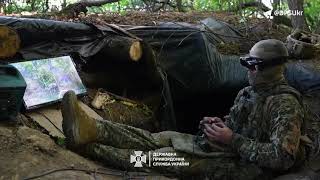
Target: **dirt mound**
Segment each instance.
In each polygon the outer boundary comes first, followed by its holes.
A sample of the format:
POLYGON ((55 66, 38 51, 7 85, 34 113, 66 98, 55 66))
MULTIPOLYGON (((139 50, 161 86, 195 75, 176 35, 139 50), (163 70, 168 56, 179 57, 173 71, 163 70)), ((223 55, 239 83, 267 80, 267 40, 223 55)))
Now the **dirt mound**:
POLYGON ((200 21, 206 18, 210 17, 218 19, 229 23, 232 22, 237 21, 237 16, 232 14, 226 13, 201 12, 188 12, 184 13, 178 12, 167 12, 155 13, 133 12, 129 12, 124 14, 113 13, 103 15, 101 14, 90 14, 86 16, 82 15, 75 19, 76 21, 80 21, 93 20, 97 19, 103 22, 113 24, 136 25, 146 25, 151 26, 156 25, 161 22, 182 22, 194 24, 199 24, 200 21))
MULTIPOLYGON (((146 175, 141 175, 132 174, 105 168, 70 151, 63 148, 56 144, 48 135, 44 134, 37 130, 23 126, 18 126, 16 122, 0 122, 0 171, 0 179, 77 179, 81 180, 96 179, 108 179, 113 180, 131 178, 144 178, 146 175)), ((153 178, 166 180, 168 178, 157 176, 153 176, 153 178)))
MULTIPOLYGON (((57 172, 40 177, 43 179, 59 179, 63 178, 66 179, 70 178, 73 179, 89 179, 94 177, 88 173, 92 170, 102 169, 103 167, 76 154, 64 149, 56 144, 50 137, 34 129, 29 128, 25 126, 16 126, 12 124, 8 124, 1 122, 0 127, 0 144, 1 142, 0 151, 0 179, 21 179, 38 175, 51 170, 57 170, 57 172), (58 170, 64 168, 73 168, 77 169, 88 170, 90 171, 75 171, 77 170, 62 171, 58 170)), ((123 179, 120 177, 97 174, 98 177, 106 179, 123 179)))
POLYGON ((137 25, 135 26, 142 25, 151 26, 156 25, 160 22, 183 22, 195 24, 199 23, 199 21, 208 17, 213 17, 224 21, 229 23, 238 20, 237 16, 230 13, 221 12, 223 13, 215 12, 216 13, 210 12, 187 12, 183 13, 179 12, 160 12, 156 13, 144 12, 129 11, 124 13, 117 13, 95 14, 87 14, 89 15, 81 14, 77 18, 72 18, 59 14, 38 14, 30 16, 24 16, 26 17, 41 18, 46 19, 59 20, 73 22, 87 22, 99 24, 108 23, 112 24, 133 25, 137 25))
POLYGON ((104 25, 105 23, 121 25, 148 26, 153 26, 157 25, 162 22, 182 22, 194 24, 200 24, 200 21, 206 18, 210 17, 227 23, 236 27, 244 36, 249 38, 249 40, 256 42, 263 39, 275 38, 280 40, 285 41, 287 36, 291 33, 291 28, 283 25, 278 25, 273 23, 271 19, 263 18, 249 17, 251 18, 243 18, 237 14, 226 12, 184 12, 186 13, 178 12, 161 12, 155 13, 143 12, 129 11, 131 12, 119 13, 93 14, 84 15, 86 14, 80 14, 77 18, 72 18, 59 14, 41 14, 29 16, 30 17, 64 21, 73 22, 78 22, 91 23, 100 25, 104 25))

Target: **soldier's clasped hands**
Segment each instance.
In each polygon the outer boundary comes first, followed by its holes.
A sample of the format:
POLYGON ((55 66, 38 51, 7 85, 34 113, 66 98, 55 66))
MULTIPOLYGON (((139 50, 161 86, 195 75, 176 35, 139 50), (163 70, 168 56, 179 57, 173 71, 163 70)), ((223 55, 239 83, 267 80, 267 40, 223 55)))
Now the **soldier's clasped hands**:
POLYGON ((231 129, 227 127, 223 121, 220 118, 216 117, 204 117, 203 120, 200 121, 200 126, 202 126, 204 134, 205 134, 209 141, 213 141, 219 142, 225 144, 230 144, 232 140, 232 137, 233 133, 231 129))

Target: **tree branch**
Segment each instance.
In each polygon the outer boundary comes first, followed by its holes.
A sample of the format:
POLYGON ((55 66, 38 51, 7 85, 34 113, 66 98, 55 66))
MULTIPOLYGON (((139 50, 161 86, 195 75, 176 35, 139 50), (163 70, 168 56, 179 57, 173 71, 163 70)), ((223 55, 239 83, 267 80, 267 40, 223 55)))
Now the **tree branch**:
POLYGON ((77 3, 81 3, 87 7, 97 6, 101 6, 105 4, 112 3, 120 1, 121 0, 82 0, 79 2, 77 3))
POLYGON ((87 11, 87 7, 97 6, 101 6, 105 4, 117 2, 121 1, 119 0, 82 0, 78 2, 73 4, 68 5, 68 6, 60 11, 60 13, 65 14, 72 17, 76 17, 77 16, 82 12, 86 13, 87 11))

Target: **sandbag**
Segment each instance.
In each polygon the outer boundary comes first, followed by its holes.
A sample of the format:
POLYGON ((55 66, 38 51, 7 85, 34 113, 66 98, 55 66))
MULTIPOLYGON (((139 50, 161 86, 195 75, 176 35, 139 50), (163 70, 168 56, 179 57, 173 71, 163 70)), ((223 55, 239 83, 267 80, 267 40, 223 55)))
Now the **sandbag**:
POLYGON ((315 68, 317 67, 313 61, 297 61, 287 64, 285 74, 286 78, 288 81, 288 83, 299 91, 303 93, 305 93, 320 90, 320 69, 315 68))

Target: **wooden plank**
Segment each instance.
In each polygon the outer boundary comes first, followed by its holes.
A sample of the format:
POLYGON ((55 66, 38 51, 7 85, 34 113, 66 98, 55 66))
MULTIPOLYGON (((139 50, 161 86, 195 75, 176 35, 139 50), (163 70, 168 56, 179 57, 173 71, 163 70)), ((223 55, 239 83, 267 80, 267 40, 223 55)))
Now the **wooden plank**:
MULTIPOLYGON (((44 108, 38 109, 31 112, 26 113, 26 115, 32 118, 35 122, 48 131, 50 135, 54 137, 63 138, 65 137, 63 133, 62 124, 62 120, 63 120, 60 108, 59 108, 55 106, 50 106, 44 108)), ((101 119, 104 119, 100 116, 93 110, 85 104, 80 101, 79 100, 79 104, 82 109, 90 116, 95 119, 103 120, 101 119)))
POLYGON ((56 137, 63 138, 65 137, 63 133, 62 126, 62 115, 60 109, 55 108, 51 106, 52 107, 47 107, 35 110, 25 114, 30 117, 37 123, 42 127, 48 131, 51 136, 56 137))

